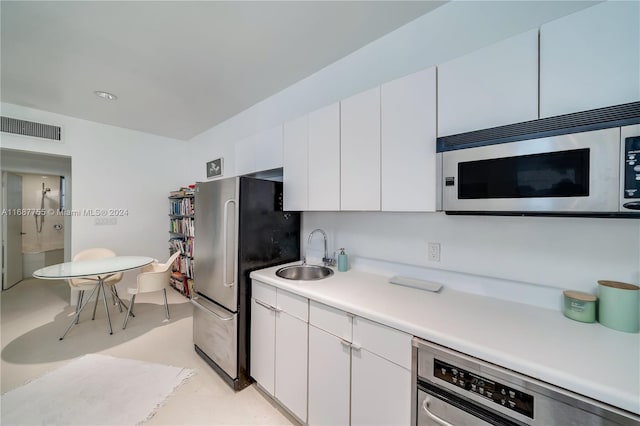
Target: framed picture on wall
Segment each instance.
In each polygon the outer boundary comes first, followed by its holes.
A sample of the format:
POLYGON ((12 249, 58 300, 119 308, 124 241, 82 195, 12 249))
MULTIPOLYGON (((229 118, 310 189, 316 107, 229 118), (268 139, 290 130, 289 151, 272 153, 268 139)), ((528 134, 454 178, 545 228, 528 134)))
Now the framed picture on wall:
POLYGON ((223 158, 220 158, 213 160, 206 163, 206 172, 207 178, 213 178, 217 177, 222 176, 223 170, 223 158))

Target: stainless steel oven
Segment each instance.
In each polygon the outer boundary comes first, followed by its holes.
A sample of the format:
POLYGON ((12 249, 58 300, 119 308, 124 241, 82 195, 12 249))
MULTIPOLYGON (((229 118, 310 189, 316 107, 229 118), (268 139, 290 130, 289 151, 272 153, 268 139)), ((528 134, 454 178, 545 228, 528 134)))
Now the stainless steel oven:
POLYGON ((516 425, 541 426, 562 425, 639 426, 640 417, 543 382, 429 342, 414 337, 413 363, 415 384, 413 396, 413 417, 415 426, 472 426, 489 425, 512 426, 516 425))
MULTIPOLYGON (((451 213, 582 215, 632 217, 640 218, 640 123, 640 102, 627 107, 627 114, 635 117, 592 125, 567 128, 554 128, 583 119, 582 114, 572 118, 554 118, 442 138, 438 142, 441 177, 442 210, 451 213), (545 131, 549 126, 555 129, 545 131)), ((601 110, 597 116, 611 117, 601 110)))

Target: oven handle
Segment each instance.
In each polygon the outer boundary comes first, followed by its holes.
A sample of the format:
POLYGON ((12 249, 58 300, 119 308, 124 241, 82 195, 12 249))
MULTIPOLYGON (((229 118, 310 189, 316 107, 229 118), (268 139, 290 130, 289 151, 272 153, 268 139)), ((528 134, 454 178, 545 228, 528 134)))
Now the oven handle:
POLYGON ((422 408, 426 413, 428 417, 429 417, 437 423, 442 426, 455 426, 434 414, 429 410, 430 397, 428 395, 424 400, 422 404, 422 408))

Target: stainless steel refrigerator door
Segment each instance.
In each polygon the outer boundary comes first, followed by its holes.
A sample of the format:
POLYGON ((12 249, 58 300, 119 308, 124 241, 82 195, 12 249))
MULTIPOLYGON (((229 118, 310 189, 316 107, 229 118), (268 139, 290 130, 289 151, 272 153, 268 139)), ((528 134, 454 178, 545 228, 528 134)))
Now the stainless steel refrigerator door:
POLYGON ((201 298, 195 298, 190 301, 194 306, 193 327, 193 333, 194 343, 204 352, 223 370, 234 380, 237 376, 237 352, 238 348, 237 341, 237 329, 238 323, 237 318, 238 314, 230 314, 223 309, 210 302, 201 298))
POLYGON ((238 178, 231 178, 222 180, 200 183, 196 185, 195 200, 195 260, 194 282, 195 290, 233 312, 237 312, 237 287, 236 283, 237 269, 237 248, 238 228, 237 224, 238 210, 238 178))

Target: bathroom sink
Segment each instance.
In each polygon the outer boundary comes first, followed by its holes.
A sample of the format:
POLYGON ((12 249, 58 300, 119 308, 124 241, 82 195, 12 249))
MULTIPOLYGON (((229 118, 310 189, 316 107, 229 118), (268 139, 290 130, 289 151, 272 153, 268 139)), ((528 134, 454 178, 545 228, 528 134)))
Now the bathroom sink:
POLYGON ((279 277, 291 280, 295 280, 310 281, 323 279, 333 275, 333 271, 327 267, 316 265, 295 265, 293 266, 287 266, 276 271, 276 275, 279 277))

